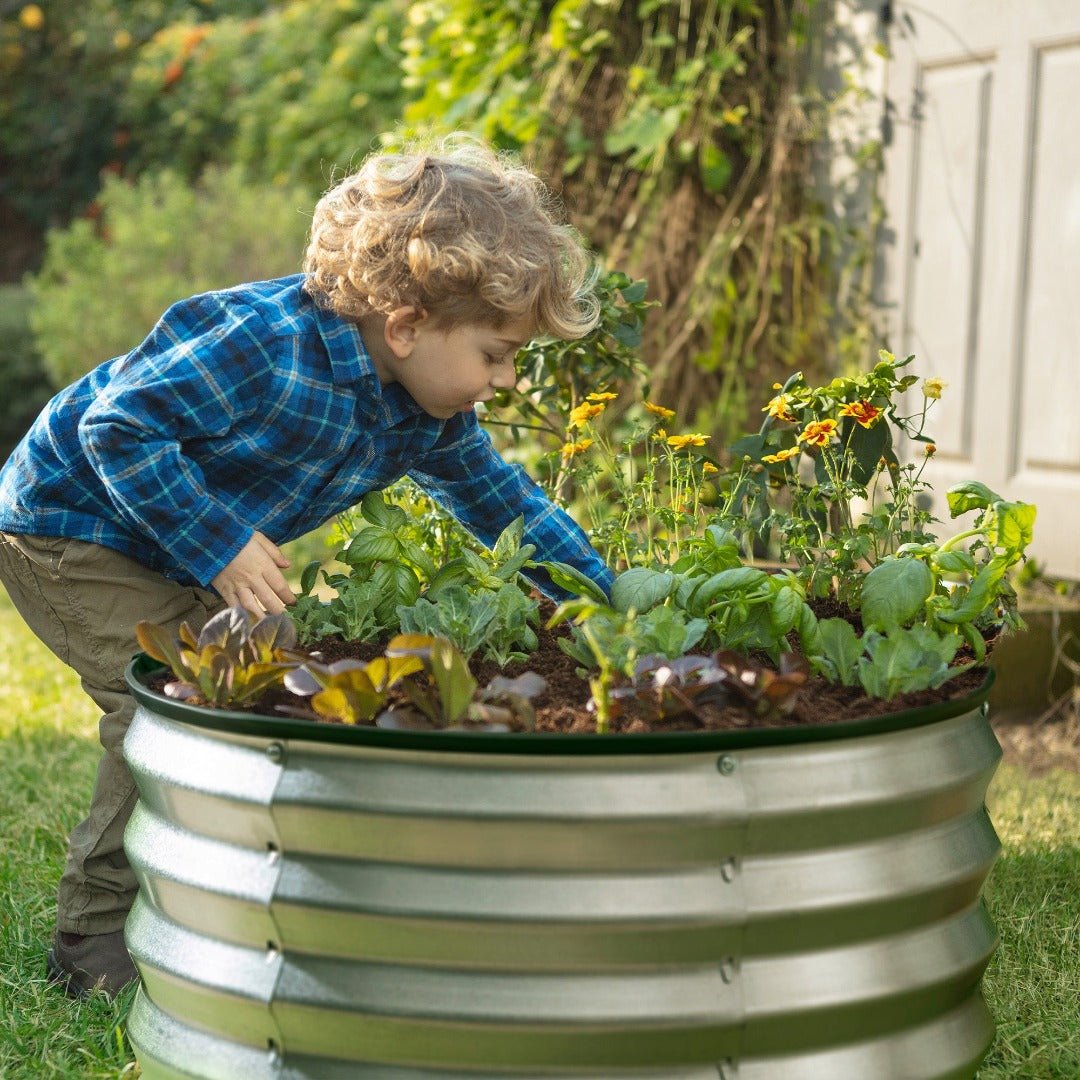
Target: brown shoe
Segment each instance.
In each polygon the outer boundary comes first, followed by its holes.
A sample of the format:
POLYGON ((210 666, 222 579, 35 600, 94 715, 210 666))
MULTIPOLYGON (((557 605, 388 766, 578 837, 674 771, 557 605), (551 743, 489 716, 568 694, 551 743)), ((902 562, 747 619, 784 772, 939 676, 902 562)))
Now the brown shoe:
POLYGON ((69 997, 81 998, 99 990, 111 998, 127 985, 138 978, 138 973, 125 947, 123 930, 114 932, 96 935, 81 935, 57 931, 47 957, 47 973, 49 980, 63 985, 69 997))

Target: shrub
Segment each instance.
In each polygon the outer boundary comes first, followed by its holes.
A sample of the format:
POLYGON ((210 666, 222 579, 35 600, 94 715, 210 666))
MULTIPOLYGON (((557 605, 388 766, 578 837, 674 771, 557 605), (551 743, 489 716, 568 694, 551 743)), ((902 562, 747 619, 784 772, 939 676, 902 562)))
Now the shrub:
POLYGON ((324 189, 334 168, 347 167, 371 148, 380 132, 395 125, 403 97, 398 43, 403 22, 404 0, 339 0, 331 5, 318 0, 292 0, 255 18, 222 18, 213 23, 178 22, 162 31, 141 50, 124 97, 122 113, 133 134, 133 164, 137 169, 163 162, 192 177, 209 162, 242 164, 251 176, 278 183, 304 183, 312 192, 324 189))
POLYGON ((99 363, 137 346, 171 302, 199 292, 299 271, 312 198, 302 190, 250 185, 236 167, 226 170, 209 168, 196 188, 171 172, 148 174, 133 185, 109 178, 101 194, 102 214, 97 224, 82 219, 49 234, 43 267, 30 286, 37 303, 30 318, 36 341, 52 381, 59 386, 69 383, 99 363))
POLYGON ((0 340, 3 344, 3 381, 0 385, 0 463, 9 455, 52 392, 39 354, 35 347, 28 319, 32 301, 27 290, 19 286, 1 286, 0 291, 0 340))

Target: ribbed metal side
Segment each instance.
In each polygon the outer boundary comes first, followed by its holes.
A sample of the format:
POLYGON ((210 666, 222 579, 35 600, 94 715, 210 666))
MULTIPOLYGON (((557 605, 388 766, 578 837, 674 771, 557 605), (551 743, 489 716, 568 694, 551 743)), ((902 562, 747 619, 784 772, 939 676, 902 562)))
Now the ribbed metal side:
POLYGON ((978 986, 996 939, 978 897, 999 845, 982 803, 1001 752, 981 709, 925 726, 859 738, 742 750, 587 757, 399 750, 230 734, 177 722, 140 705, 124 748, 142 795, 125 841, 142 888, 126 934, 144 983, 128 1026, 147 1080, 166 1077, 397 1080, 633 1076, 643 1080, 877 1080, 972 1076, 994 1033, 978 986))

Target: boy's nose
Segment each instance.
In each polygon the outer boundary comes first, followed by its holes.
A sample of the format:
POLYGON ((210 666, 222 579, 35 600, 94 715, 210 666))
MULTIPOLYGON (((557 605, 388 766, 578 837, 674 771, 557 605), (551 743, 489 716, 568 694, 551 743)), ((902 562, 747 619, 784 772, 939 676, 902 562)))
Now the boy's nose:
POLYGON ((514 389, 518 380, 516 371, 508 364, 506 365, 500 365, 493 372, 490 381, 493 388, 498 389, 514 389))

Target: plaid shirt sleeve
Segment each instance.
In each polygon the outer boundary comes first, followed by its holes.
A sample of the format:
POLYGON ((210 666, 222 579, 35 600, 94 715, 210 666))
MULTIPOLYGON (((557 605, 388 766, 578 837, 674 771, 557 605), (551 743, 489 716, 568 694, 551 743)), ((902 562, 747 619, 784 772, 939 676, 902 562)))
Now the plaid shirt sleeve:
MULTIPOLYGON (((491 549, 501 532, 517 517, 523 514, 525 527, 523 542, 537 545, 536 559, 568 563, 608 592, 614 579, 611 571, 602 561, 577 523, 546 497, 537 484, 529 478, 521 466, 507 464, 496 451, 487 432, 480 427, 474 415, 468 414, 450 420, 439 443, 410 469, 410 476, 437 502, 456 517, 478 539, 491 549)), ((571 596, 553 584, 545 573, 533 570, 525 573, 547 596, 560 601, 571 596)))
POLYGON ((199 465, 182 451, 183 441, 219 436, 230 430, 241 417, 259 409, 270 370, 265 353, 265 324, 250 307, 228 308, 210 294, 167 311, 143 344, 118 361, 103 392, 86 411, 77 429, 81 446, 117 510, 130 529, 148 534, 199 582, 207 586, 251 538, 254 528, 242 520, 236 508, 207 491, 199 465))

